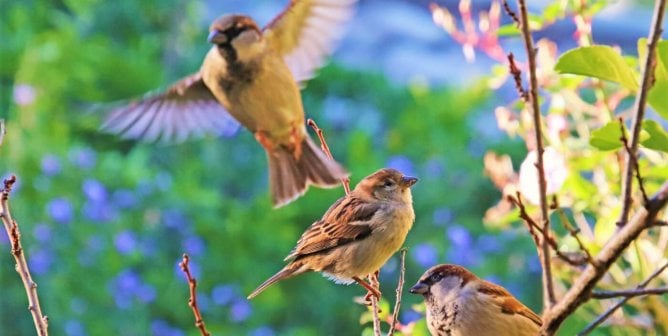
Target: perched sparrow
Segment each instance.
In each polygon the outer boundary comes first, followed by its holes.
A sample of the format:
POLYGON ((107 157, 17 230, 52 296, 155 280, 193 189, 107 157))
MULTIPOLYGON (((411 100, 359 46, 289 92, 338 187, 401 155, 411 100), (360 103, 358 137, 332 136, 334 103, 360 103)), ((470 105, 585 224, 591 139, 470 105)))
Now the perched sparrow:
POLYGON ((270 187, 274 206, 279 207, 301 196, 311 184, 321 187, 334 187, 346 173, 342 167, 330 159, 312 142, 306 131, 299 85, 311 77, 331 51, 332 46, 341 35, 342 26, 351 15, 356 0, 293 0, 287 8, 262 30, 248 15, 224 15, 211 24, 208 40, 213 46, 207 54, 199 71, 175 83, 165 92, 146 97, 127 106, 112 110, 101 127, 107 131, 127 137, 150 141, 177 142, 206 133, 220 133, 229 127, 232 117, 254 134, 258 142, 265 148, 269 163, 270 187))
POLYGON ((285 260, 290 260, 289 264, 262 284, 249 295, 249 300, 277 281, 310 271, 321 272, 327 277, 338 283, 350 284, 355 280, 375 295, 380 296, 378 290, 370 286, 361 278, 378 270, 402 245, 415 219, 412 203, 411 186, 416 183, 417 178, 405 176, 397 170, 384 168, 365 178, 347 195, 337 200, 328 210, 321 219, 312 224, 302 235, 296 246, 285 260))
POLYGON ((427 311, 426 315, 428 327, 431 335, 474 336, 488 335, 501 336, 536 336, 542 324, 541 318, 520 302, 502 287, 481 279, 461 266, 449 264, 442 264, 433 267, 426 271, 417 283, 410 289, 411 293, 424 295, 427 311))

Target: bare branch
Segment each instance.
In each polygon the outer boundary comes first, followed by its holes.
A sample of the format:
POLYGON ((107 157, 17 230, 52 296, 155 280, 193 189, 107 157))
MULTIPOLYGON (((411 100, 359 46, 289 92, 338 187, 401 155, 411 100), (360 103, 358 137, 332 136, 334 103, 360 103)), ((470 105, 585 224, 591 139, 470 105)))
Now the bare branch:
POLYGON ((657 287, 659 288, 641 289, 637 289, 614 291, 596 291, 592 292, 591 298, 598 299, 608 299, 621 297, 632 298, 637 296, 656 295, 660 295, 668 293, 668 287, 657 287))
POLYGON ((510 7, 507 1, 508 0, 502 0, 502 5, 507 15, 512 18, 512 19, 518 27, 520 26, 520 22, 516 14, 510 7))
POLYGON ((628 222, 625 226, 619 229, 608 241, 594 258, 594 265, 590 264, 582 271, 580 276, 574 281, 572 286, 555 306, 543 315, 543 334, 551 335, 555 333, 563 321, 581 305, 588 300, 593 289, 599 281, 626 248, 647 228, 653 225, 660 210, 664 208, 668 202, 668 182, 666 182, 644 207, 640 208, 628 222))
MULTIPOLYGON (((28 309, 32 316, 38 336, 44 336, 48 335, 48 317, 43 314, 41 308, 37 291, 37 285, 32 278, 28 265, 26 256, 22 247, 20 240, 20 231, 17 222, 12 218, 8 203, 9 195, 17 178, 13 175, 3 181, 4 187, 1 191, 0 208, 0 217, 11 242, 11 251, 16 263, 16 270, 19 274, 23 283, 29 303, 28 309)), ((4 133, 4 125, 0 131, 4 133)))
POLYGON ((620 139, 627 154, 629 160, 631 160, 635 173, 636 178, 645 204, 649 201, 647 194, 645 190, 643 180, 641 176, 638 160, 636 153, 634 153, 629 145, 626 135, 626 131, 624 125, 623 120, 620 116, 619 120, 621 131, 621 137, 620 139))
MULTIPOLYGON (((321 143, 321 147, 324 153, 332 160, 334 160, 333 156, 325 139, 323 131, 318 126, 313 119, 308 118, 307 123, 316 133, 321 143)), ((350 194, 350 180, 347 176, 341 179, 346 194, 350 194)))
POLYGON ((626 225, 628 219, 632 201, 631 200, 634 166, 634 158, 637 152, 642 123, 644 116, 647 96, 654 83, 654 73, 656 65, 656 52, 657 44, 662 34, 662 30, 663 19, 666 9, 666 0, 656 0, 655 5, 653 19, 648 38, 647 52, 642 71, 642 81, 635 100, 632 127, 631 141, 627 155, 622 188, 623 197, 622 210, 620 217, 617 223, 618 227, 626 225))
POLYGON ((509 66, 509 70, 514 80, 516 89, 518 93, 523 101, 528 102, 529 98, 528 94, 523 87, 521 75, 521 71, 517 65, 514 58, 514 54, 512 52, 507 55, 509 66))
POLYGON ((199 329, 201 336, 210 336, 210 334, 207 330, 202 316, 197 303, 197 295, 196 291, 197 283, 196 279, 192 277, 189 267, 189 256, 184 253, 182 262, 178 263, 181 269, 185 275, 189 285, 189 291, 190 295, 188 303, 192 310, 195 318, 195 326, 199 329))
POLYGON ((588 248, 584 244, 581 240, 579 234, 580 230, 572 226, 566 215, 563 210, 559 206, 557 195, 553 196, 554 208, 558 214, 561 220, 563 226, 576 241, 580 249, 585 255, 586 261, 594 266, 594 261, 588 248))
POLYGON ((546 183, 543 154, 544 150, 542 135, 541 116, 539 104, 538 88, 536 70, 536 52, 529 26, 528 15, 525 0, 517 0, 521 18, 520 23, 521 30, 527 54, 529 75, 529 100, 533 116, 533 120, 537 154, 537 161, 536 166, 538 174, 541 215, 540 221, 542 225, 543 233, 541 244, 543 264, 543 279, 544 307, 549 310, 556 301, 552 276, 551 263, 549 255, 550 242, 550 226, 546 193, 546 183))
MULTIPOLYGON (((586 335, 603 322, 619 308, 623 305, 634 296, 626 296, 616 304, 611 307, 598 317, 592 322, 583 329, 578 335, 586 335)), ((649 284, 649 282, 662 273, 668 267, 668 263, 664 263, 664 265, 659 268, 648 277, 636 287, 637 290, 641 290, 649 284)))
POLYGON ((400 311, 401 300, 404 282, 405 270, 405 258, 407 250, 406 248, 402 248, 400 252, 400 270, 398 282, 396 290, 396 299, 391 321, 390 328, 386 336, 392 336, 396 327, 398 319, 399 309, 400 311))
MULTIPOLYGON (((375 336, 381 336, 381 331, 379 314, 380 310, 378 304, 380 299, 377 297, 370 291, 367 296, 370 296, 373 318, 373 328, 375 336)), ((377 273, 369 274, 368 277, 369 283, 379 289, 378 271, 377 273)))

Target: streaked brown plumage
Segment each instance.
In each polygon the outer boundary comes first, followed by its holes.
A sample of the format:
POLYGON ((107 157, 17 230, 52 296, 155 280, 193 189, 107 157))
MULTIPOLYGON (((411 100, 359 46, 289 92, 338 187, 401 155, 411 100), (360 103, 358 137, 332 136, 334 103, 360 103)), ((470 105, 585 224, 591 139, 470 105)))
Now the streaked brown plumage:
POLYGON ((292 251, 285 259, 289 264, 262 284, 247 297, 251 299, 272 284, 280 280, 311 271, 320 272, 338 283, 351 283, 356 280, 361 283, 360 278, 376 271, 401 247, 414 221, 414 214, 410 188, 418 179, 406 176, 397 170, 384 168, 361 180, 352 192, 336 201, 319 220, 312 224, 303 234, 292 251))
POLYGON ((207 133, 219 134, 229 129, 237 121, 254 134, 257 140, 266 150, 269 163, 270 186, 273 204, 278 207, 288 203, 303 194, 311 184, 321 187, 333 187, 347 174, 342 167, 328 158, 310 138, 305 128, 304 113, 298 86, 310 78, 331 51, 333 45, 340 37, 343 25, 351 15, 356 0, 293 0, 287 8, 264 29, 260 29, 250 17, 241 15, 225 15, 215 20, 210 27, 209 42, 213 44, 199 71, 177 82, 165 92, 149 96, 127 106, 111 111, 102 128, 125 137, 151 141, 178 142, 207 133))
POLYGON ((463 267, 451 264, 442 264, 433 267, 426 271, 415 285, 410 289, 411 293, 424 295, 427 311, 427 325, 432 336, 473 336, 484 335, 507 336, 536 336, 542 324, 541 318, 519 301, 503 287, 481 279, 463 267))

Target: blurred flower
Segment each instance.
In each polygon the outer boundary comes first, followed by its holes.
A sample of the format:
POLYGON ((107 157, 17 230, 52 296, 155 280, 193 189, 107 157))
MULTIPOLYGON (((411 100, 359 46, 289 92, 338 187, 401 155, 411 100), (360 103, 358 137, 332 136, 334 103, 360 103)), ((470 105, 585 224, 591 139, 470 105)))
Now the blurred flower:
MULTIPOLYGON (((546 194, 551 195, 556 193, 560 190, 568 175, 568 172, 564 158, 558 151, 551 147, 546 147, 544 152, 543 159, 546 184, 546 194)), ((538 170, 535 165, 537 161, 537 156, 536 151, 530 151, 520 167, 519 181, 521 194, 531 203, 537 205, 540 203, 540 196, 538 178, 538 170)))
POLYGON ((41 170, 44 175, 48 176, 52 176, 56 175, 61 172, 61 167, 60 160, 55 155, 47 154, 42 158, 41 163, 41 170))
POLYGON ((175 328, 171 326, 165 321, 160 319, 156 319, 151 322, 151 335, 156 336, 184 336, 185 334, 181 329, 175 328))
POLYGON ((156 290, 152 285, 148 284, 144 284, 137 290, 136 294, 139 299, 142 303, 149 303, 154 301, 157 295, 157 291, 156 290))
POLYGON ((68 154, 68 157, 71 162, 80 168, 86 170, 92 169, 96 163, 96 152, 89 148, 79 148, 71 150, 68 154))
POLYGON ((73 216, 73 208, 71 203, 67 199, 60 197, 52 200, 47 203, 47 210, 50 217, 57 222, 63 224, 67 224, 72 220, 73 216))
POLYGON ((105 240, 101 237, 97 235, 93 235, 88 237, 83 252, 79 254, 78 260, 82 265, 86 266, 90 266, 96 263, 98 256, 99 252, 105 248, 105 240))
POLYGON ((68 320, 65 324, 65 334, 69 336, 83 336, 88 334, 85 331, 84 325, 79 321, 77 320, 68 320))
POLYGON ((432 217, 435 225, 443 226, 450 223, 451 222, 453 218, 453 214, 451 210, 447 208, 439 208, 434 211, 432 217))
POLYGON ((443 175, 444 171, 445 170, 444 165, 440 159, 436 157, 434 157, 429 159, 425 165, 425 171, 428 176, 428 177, 435 178, 439 178, 443 175))
POLYGON ((472 237, 468 229, 462 226, 458 225, 451 225, 447 230, 447 235, 449 240, 456 248, 467 249, 471 247, 472 243, 472 237))
POLYGON ((0 230, 0 245, 8 244, 9 242, 9 238, 6 232, 6 230, 0 230))
POLYGON ((204 253, 206 247, 204 240, 200 237, 196 235, 189 235, 182 243, 182 247, 185 252, 192 256, 196 256, 204 253))
POLYGON ((119 253, 126 255, 131 253, 135 251, 137 244, 137 240, 135 234, 130 230, 125 230, 117 234, 114 240, 114 244, 119 253))
MULTIPOLYGON (((188 264, 189 268, 191 274, 194 278, 199 279, 201 274, 200 273, 200 269, 199 265, 196 261, 191 258, 188 264)), ((180 264, 182 261, 182 257, 179 257, 175 264, 174 272, 176 277, 185 283, 187 280, 185 275, 180 266, 180 264)))
POLYGON ((127 269, 120 272, 112 281, 109 288, 109 292, 113 295, 117 307, 123 309, 129 308, 132 304, 132 300, 135 295, 141 288, 142 282, 138 274, 132 270, 127 269))
POLYGON ((191 222, 181 210, 177 209, 168 209, 162 212, 162 220, 165 226, 171 228, 182 230, 186 228, 191 226, 191 222))
POLYGON ((96 222, 106 222, 114 220, 116 218, 117 214, 116 210, 112 207, 110 203, 106 202, 98 202, 89 200, 85 202, 82 208, 82 211, 85 217, 90 220, 96 222))
POLYGON ((438 258, 438 253, 436 249, 430 244, 426 243, 416 245, 412 250, 411 248, 411 253, 413 258, 421 267, 426 268, 433 266, 437 264, 438 258))
POLYGON ((255 329, 250 332, 250 336, 274 336, 275 334, 274 330, 271 327, 267 326, 262 326, 255 329))
POLYGON ((39 243, 44 243, 48 242, 51 238, 51 232, 52 232, 51 228, 47 225, 43 223, 38 223, 33 230, 33 235, 37 241, 41 242, 39 243))
POLYGON ((383 275, 393 276, 393 275, 397 269, 399 263, 398 258, 391 258, 381 267, 380 272, 383 275))
MULTIPOLYGON (((564 115, 552 113, 548 115, 546 119, 548 132, 552 138, 558 138, 561 133, 568 130, 568 123, 564 115)), ((563 102, 563 97, 558 100, 563 102)), ((561 103, 564 104, 566 103, 561 103)))
POLYGON ((121 189, 114 191, 111 197, 113 203, 117 205, 120 209, 128 209, 132 208, 137 205, 138 199, 134 192, 128 189, 121 189))
POLYGON ((26 259, 28 259, 29 266, 32 273, 38 275, 42 275, 48 272, 53 262, 53 259, 50 252, 44 249, 36 249, 38 250, 31 251, 26 259))
POLYGON ((488 234, 484 234, 479 236, 476 242, 477 249, 484 253, 496 253, 501 252, 502 248, 502 244, 499 242, 500 238, 496 236, 488 234))
POLYGON ((410 310, 403 312, 400 316, 399 320, 401 324, 406 325, 412 322, 420 320, 423 316, 422 314, 410 309, 410 310))
POLYGON ((84 181, 82 185, 82 190, 84 194, 90 201, 97 202, 103 202, 107 200, 107 191, 104 185, 100 182, 94 179, 89 178, 84 181))
POLYGON ((230 319, 234 322, 242 322, 246 320, 252 313, 252 309, 248 301, 244 297, 243 299, 239 299, 233 302, 230 308, 230 319))
POLYGON ((229 304, 233 300, 239 297, 237 288, 233 285, 227 284, 221 284, 223 285, 218 285, 214 287, 211 293, 211 298, 215 304, 223 306, 229 304))
POLYGON ((401 155, 396 155, 389 158, 386 164, 386 167, 393 168, 398 170, 404 174, 411 176, 415 176, 415 172, 414 165, 408 157, 401 155))
POLYGON ((19 84, 14 86, 13 97, 14 102, 20 106, 24 106, 29 105, 33 103, 36 97, 36 91, 32 85, 26 84, 19 84))

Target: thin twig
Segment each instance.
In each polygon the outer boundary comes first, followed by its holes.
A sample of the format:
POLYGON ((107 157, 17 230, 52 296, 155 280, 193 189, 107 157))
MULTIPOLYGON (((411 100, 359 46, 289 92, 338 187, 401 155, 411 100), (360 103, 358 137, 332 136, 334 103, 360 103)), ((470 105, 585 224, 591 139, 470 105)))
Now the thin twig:
MULTIPOLYGON (((622 299, 599 316, 592 322, 583 329, 578 335, 586 335, 603 322, 619 308, 623 305, 634 296, 627 296, 622 299)), ((650 281, 662 273, 668 267, 668 263, 664 263, 664 265, 658 269, 636 287, 637 290, 641 290, 648 285, 650 281)))
POLYGON ((631 160, 634 168, 635 174, 643 199, 645 205, 649 200, 646 192, 644 186, 643 180, 641 176, 640 169, 638 161, 637 153, 633 152, 630 147, 626 135, 626 130, 624 126, 623 119, 620 117, 618 120, 620 125, 621 133, 620 141, 621 141, 626 152, 628 156, 629 160, 631 160))
MULTIPOLYGON (((371 294, 370 297, 372 310, 373 320, 373 328, 375 336, 381 336, 381 331, 379 313, 379 305, 378 307, 379 299, 375 295, 371 294)), ((368 280, 371 286, 375 286, 375 288, 379 288, 379 281, 377 273, 373 273, 368 275, 368 280)))
POLYGON ((199 329, 201 336, 209 336, 210 334, 207 330, 202 316, 197 303, 197 295, 196 291, 197 283, 196 279, 192 276, 189 267, 189 256, 184 253, 182 262, 178 263, 181 269, 185 275, 189 285, 189 291, 190 295, 188 303, 192 310, 195 318, 195 326, 199 329))
POLYGON ((43 336, 48 335, 48 317, 43 315, 37 291, 37 285, 32 278, 28 265, 26 257, 20 241, 20 231, 17 222, 12 218, 9 206, 9 195, 17 178, 13 175, 3 181, 4 187, 1 192, 0 207, 0 216, 11 242, 11 251, 16 263, 16 270, 19 274, 23 283, 29 303, 28 307, 33 319, 38 336, 43 336))
POLYGON ((598 282, 629 245, 646 229, 652 226, 661 210, 668 204, 668 181, 662 185, 657 193, 652 197, 647 205, 638 209, 625 226, 620 228, 607 242, 594 258, 594 265, 588 265, 581 273, 579 277, 572 282, 572 286, 552 309, 543 315, 542 335, 553 335, 566 318, 590 298, 590 294, 598 282))
POLYGON ((502 3, 504 10, 508 16, 512 18, 512 19, 518 27, 520 26, 520 22, 516 14, 510 7, 507 1, 508 0, 503 0, 502 3))
MULTIPOLYGON (((307 123, 316 133, 321 143, 321 147, 324 153, 332 160, 334 160, 333 156, 325 139, 323 131, 318 126, 313 119, 308 118, 307 123)), ((346 194, 350 194, 350 180, 347 176, 341 179, 346 194)))
POLYGON ((546 191, 546 180, 545 176, 543 154, 544 150, 541 127, 541 116, 538 98, 538 88, 536 70, 536 52, 529 26, 528 15, 525 0, 517 0, 521 18, 520 23, 522 35, 524 42, 528 60, 529 82, 529 94, 533 118, 537 155, 538 159, 536 165, 538 173, 541 215, 541 220, 543 231, 543 238, 541 243, 542 253, 544 305, 547 311, 556 301, 552 276, 551 263, 549 254, 550 228, 546 191))
POLYGON ((630 298, 638 296, 655 295, 660 295, 668 293, 668 287, 660 287, 656 288, 642 289, 637 289, 614 291, 596 291, 592 292, 591 298, 596 299, 606 299, 622 297, 630 298))
POLYGON ((558 214, 561 220, 563 226, 576 241, 580 249, 585 255, 586 261, 593 265, 594 261, 588 248, 584 244, 580 238, 579 234, 580 230, 573 227, 567 217, 562 208, 560 208, 557 196, 553 196, 554 209, 558 214))
POLYGON ((401 300, 404 283, 405 269, 405 258, 407 250, 406 248, 402 248, 400 252, 400 270, 398 282, 396 290, 396 299, 391 321, 390 328, 386 336, 392 336, 396 327, 398 319, 399 309, 400 311, 401 300))
POLYGON ((507 56, 509 64, 509 70, 514 80, 516 89, 519 95, 523 101, 528 102, 529 97, 526 91, 523 87, 521 75, 521 71, 514 59, 514 55, 511 51, 507 56))
POLYGON ((657 227, 668 226, 668 222, 666 221, 661 220, 657 220, 651 225, 657 227))
POLYGON ((654 73, 656 65, 656 48, 663 31, 662 26, 663 18, 666 8, 666 0, 656 0, 654 10, 653 19, 648 39, 647 52, 642 71, 642 81, 635 100, 632 124, 632 131, 630 149, 628 152, 624 174, 623 187, 622 192, 623 196, 622 211, 619 219, 617 223, 618 226, 624 226, 627 222, 630 210, 633 179, 634 163, 632 157, 636 156, 642 123, 644 116, 647 96, 654 83, 654 73))

